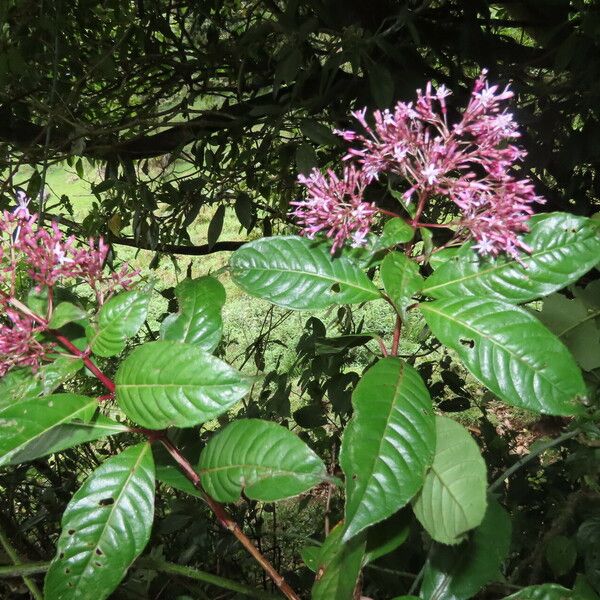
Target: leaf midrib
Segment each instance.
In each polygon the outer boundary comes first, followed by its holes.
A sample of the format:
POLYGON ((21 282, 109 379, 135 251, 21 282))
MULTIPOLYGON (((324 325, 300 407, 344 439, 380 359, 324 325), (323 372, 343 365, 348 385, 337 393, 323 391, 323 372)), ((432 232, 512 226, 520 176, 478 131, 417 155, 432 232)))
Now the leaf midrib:
MULTIPOLYGON (((515 261, 509 261, 502 264, 494 266, 487 269, 477 271, 468 275, 453 279, 431 287, 425 287, 421 290, 426 294, 432 290, 446 287, 450 285, 457 285, 469 280, 470 279, 480 278, 501 270, 503 269, 518 268, 518 263, 515 261)), ((531 263, 535 263, 535 260, 558 249, 565 248, 581 243, 581 237, 567 244, 560 246, 555 246, 541 250, 539 252, 528 255, 531 263)))
MULTIPOLYGON (((320 279, 329 282, 337 283, 358 290, 368 293, 375 296, 379 296, 379 292, 373 284, 371 288, 361 286, 350 282, 349 281, 308 271, 278 267, 273 267, 269 268, 252 266, 242 272, 243 273, 247 273, 253 270, 256 271, 287 273, 299 274, 309 276, 316 279, 320 279)), ((362 271, 358 271, 362 274, 362 271)))
MULTIPOLYGON (((428 306, 427 310, 429 310, 448 320, 463 326, 470 331, 476 334, 504 351, 519 362, 536 373, 537 373, 549 384, 559 389, 565 394, 568 392, 562 388, 555 382, 546 377, 544 369, 539 370, 534 368, 526 359, 526 357, 522 357, 509 350, 507 347, 477 330, 463 321, 461 321, 446 313, 441 312, 431 307, 431 303, 424 303, 422 307, 428 306)), ((517 309, 513 305, 509 305, 511 309, 517 309)))

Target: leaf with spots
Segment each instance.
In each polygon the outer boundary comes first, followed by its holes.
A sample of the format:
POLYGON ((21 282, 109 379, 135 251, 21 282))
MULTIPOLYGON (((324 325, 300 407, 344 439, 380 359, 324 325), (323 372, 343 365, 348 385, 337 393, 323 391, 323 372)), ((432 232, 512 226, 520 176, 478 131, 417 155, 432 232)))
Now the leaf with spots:
POLYGON ((24 462, 113 434, 128 431, 127 427, 96 413, 98 406, 97 399, 67 393, 51 395, 41 398, 29 398, 13 404, 0 411, 0 427, 3 433, 0 437, 0 466, 15 464, 24 462))
POLYGON ((149 540, 154 514, 155 476, 151 447, 149 443, 142 443, 131 447, 106 461, 90 475, 68 504, 62 519, 62 530, 57 546, 57 553, 46 576, 44 590, 45 600, 68 600, 81 599, 106 600, 118 585, 131 565, 144 549, 149 540))
POLYGON ((354 415, 345 430, 340 453, 340 463, 346 479, 345 540, 350 538, 370 526, 389 517, 409 502, 422 486, 427 470, 432 463, 435 450, 435 420, 431 398, 421 378, 414 368, 397 358, 386 358, 379 361, 367 371, 359 382, 352 396, 354 415))
POLYGON ((347 256, 331 257, 327 245, 296 236, 281 236, 257 240, 246 244, 232 255, 230 262, 232 277, 235 283, 246 292, 280 306, 293 309, 318 309, 336 305, 358 303, 379 298, 378 290, 361 269, 347 256))
POLYGON ((166 340, 147 343, 137 348, 121 363, 115 378, 117 403, 127 416, 137 423, 149 429, 162 429, 173 426, 190 427, 210 420, 227 411, 250 390, 252 380, 210 354, 193 345, 166 340))
POLYGON ((486 512, 486 492, 487 482, 486 467, 478 446, 469 433, 462 425, 448 418, 437 416, 436 421, 436 451, 432 466, 425 479, 423 487, 413 502, 413 509, 416 516, 432 538, 440 543, 453 545, 461 542, 468 531, 480 525, 486 512))
POLYGON ((238 500, 242 492, 249 498, 262 501, 276 501, 303 493, 327 478, 325 464, 301 439, 284 427, 272 422, 255 419, 242 419, 232 423, 208 442, 201 454, 198 467, 204 489, 211 496, 221 502, 234 502, 238 500))
POLYGON ((456 352, 471 374, 502 400, 514 406, 552 415, 573 415, 581 413, 583 409, 580 402, 586 395, 587 391, 580 371, 570 353, 563 343, 532 315, 523 309, 496 299, 473 297, 459 297, 420 304, 420 309, 433 333, 441 342, 456 352))

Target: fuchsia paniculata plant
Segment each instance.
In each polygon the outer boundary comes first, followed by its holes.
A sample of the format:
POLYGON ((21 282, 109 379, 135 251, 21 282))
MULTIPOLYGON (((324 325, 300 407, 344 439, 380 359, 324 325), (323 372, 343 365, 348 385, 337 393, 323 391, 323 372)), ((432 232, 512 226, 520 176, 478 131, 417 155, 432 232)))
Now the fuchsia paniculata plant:
MULTIPOLYGON (((108 393, 97 398, 98 403, 114 399, 117 389, 115 381, 105 374, 92 359, 93 347, 88 332, 88 346, 82 350, 68 337, 52 325, 55 294, 58 287, 87 286, 95 301, 94 312, 97 318, 111 299, 116 300, 126 295, 118 292, 135 292, 139 272, 124 264, 118 271, 108 272, 105 265, 110 247, 102 240, 90 239, 87 246, 77 244, 75 236, 66 236, 55 221, 51 223, 49 230, 39 224, 39 215, 30 213, 28 206, 30 199, 20 190, 17 195, 17 207, 11 212, 0 212, 0 379, 12 369, 19 367, 29 368, 34 376, 44 364, 54 361, 60 354, 81 360, 90 373, 102 384, 108 393), (44 292, 47 304, 45 314, 37 314, 26 302, 28 287, 37 293, 44 292)), ((149 443, 160 442, 188 481, 196 488, 222 527, 232 533, 242 545, 272 579, 284 595, 292 600, 298 600, 298 596, 233 519, 221 503, 216 501, 204 491, 199 474, 168 437, 164 429, 148 429, 141 427, 129 427, 127 431, 145 436, 149 443)), ((109 357, 113 352, 99 354, 109 357)), ((143 310, 142 321, 147 313, 143 310)))
POLYGON ((398 102, 393 110, 375 111, 372 115, 374 126, 367 121, 366 109, 352 113, 362 128, 362 133, 353 130, 335 131, 352 146, 345 157, 344 176, 340 178, 330 169, 325 177, 318 169, 297 179, 307 189, 307 199, 296 201, 293 213, 308 238, 320 232, 333 239, 332 254, 350 239, 353 245, 362 245, 378 211, 374 204, 363 200, 366 187, 381 176, 394 174, 407 184, 402 196, 406 202, 417 203, 410 225, 422 227, 440 226, 419 222, 428 201, 436 199, 449 199, 459 208, 460 218, 447 225, 455 230, 455 239, 460 242, 469 237, 477 242, 474 247, 481 255, 495 256, 502 252, 518 259, 520 251, 530 251, 517 235, 528 231, 527 222, 533 211, 532 204, 544 202, 528 179, 519 177, 514 167, 527 153, 512 142, 520 136, 512 115, 502 105, 514 95, 510 89, 487 84, 485 69, 476 81, 468 104, 457 123, 449 124, 446 98, 452 93, 443 85, 435 90, 429 82, 424 91, 418 90, 415 103, 398 102))

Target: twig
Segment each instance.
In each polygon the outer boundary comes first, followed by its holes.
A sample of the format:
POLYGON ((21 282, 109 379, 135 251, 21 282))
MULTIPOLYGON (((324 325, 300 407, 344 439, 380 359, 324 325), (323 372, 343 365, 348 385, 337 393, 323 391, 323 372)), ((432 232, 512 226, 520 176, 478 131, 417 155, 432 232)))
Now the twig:
POLYGON ((579 428, 571 431, 567 432, 548 442, 539 446, 529 454, 519 460, 498 477, 489 487, 488 490, 491 493, 500 487, 504 481, 536 457, 543 453, 545 451, 559 444, 576 436, 580 433, 579 428))
MULTIPOLYGON (((6 553, 13 563, 14 567, 8 567, 13 569, 20 566, 21 562, 17 553, 11 544, 3 529, 0 526, 0 542, 6 553)), ((43 600, 43 596, 37 584, 26 575, 28 574, 22 574, 21 577, 35 600, 43 600)))
MULTIPOLYGON (((203 489, 200 481, 200 477, 178 448, 173 445, 164 432, 138 428, 133 430, 146 436, 150 442, 160 441, 176 462, 180 469, 186 477, 201 493, 203 498, 211 509, 222 526, 231 532, 261 566, 285 596, 291 600, 300 600, 298 596, 266 558, 243 532, 238 525, 231 517, 223 506, 208 495, 203 489)), ((55 330, 47 329, 59 343, 75 356, 82 359, 87 367, 113 395, 115 391, 115 383, 108 377, 92 362, 87 353, 79 350, 70 341, 55 330)), ((0 291, 1 295, 16 308, 46 328, 48 324, 46 320, 38 315, 17 299, 11 297, 0 291)), ((40 595, 39 600, 43 600, 40 595)))

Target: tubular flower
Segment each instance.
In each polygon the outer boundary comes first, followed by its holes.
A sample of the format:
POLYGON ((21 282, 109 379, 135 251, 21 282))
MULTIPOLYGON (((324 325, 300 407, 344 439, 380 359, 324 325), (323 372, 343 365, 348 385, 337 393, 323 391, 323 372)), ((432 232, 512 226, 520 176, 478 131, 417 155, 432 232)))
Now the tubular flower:
POLYGON ((29 366, 35 370, 48 356, 54 346, 42 338, 41 334, 47 328, 42 318, 38 323, 33 317, 13 310, 11 303, 16 300, 18 289, 18 274, 26 271, 38 290, 45 288, 51 290, 58 283, 76 282, 85 283, 91 287, 99 304, 120 287, 125 289, 131 285, 137 272, 125 265, 118 271, 108 275, 104 273, 104 265, 109 249, 102 239, 95 242, 91 239, 88 247, 77 247, 73 236, 68 237, 63 234, 56 223, 52 223, 50 230, 36 228, 37 216, 28 211, 29 200, 22 192, 17 195, 18 206, 13 211, 0 213, 0 377, 14 366, 29 366))
POLYGON ((315 168, 308 176, 300 175, 297 180, 307 189, 307 199, 290 203, 296 207, 292 213, 302 227, 304 235, 310 238, 321 232, 333 240, 332 254, 344 244, 345 240, 351 239, 354 246, 361 245, 370 229, 376 209, 373 204, 362 200, 365 187, 367 183, 363 171, 351 165, 344 167, 342 179, 331 170, 325 175, 315 168))
POLYGON ((370 183, 382 174, 398 174, 407 184, 404 196, 408 202, 416 197, 421 205, 432 197, 445 197, 455 203, 462 213, 458 231, 473 238, 480 254, 496 255, 503 251, 518 259, 518 249, 528 249, 516 236, 528 230, 527 222, 533 211, 532 203, 545 201, 537 195, 528 179, 518 179, 511 170, 527 153, 512 143, 520 135, 512 116, 501 105, 514 95, 508 86, 503 89, 487 83, 485 69, 476 81, 467 106, 459 122, 450 126, 447 121, 446 98, 452 93, 442 85, 436 91, 429 82, 424 92, 418 89, 415 103, 398 103, 393 111, 386 110, 373 112, 373 127, 367 122, 365 109, 352 113, 363 129, 363 134, 350 130, 335 132, 353 145, 344 159, 358 161, 365 180, 370 183))

